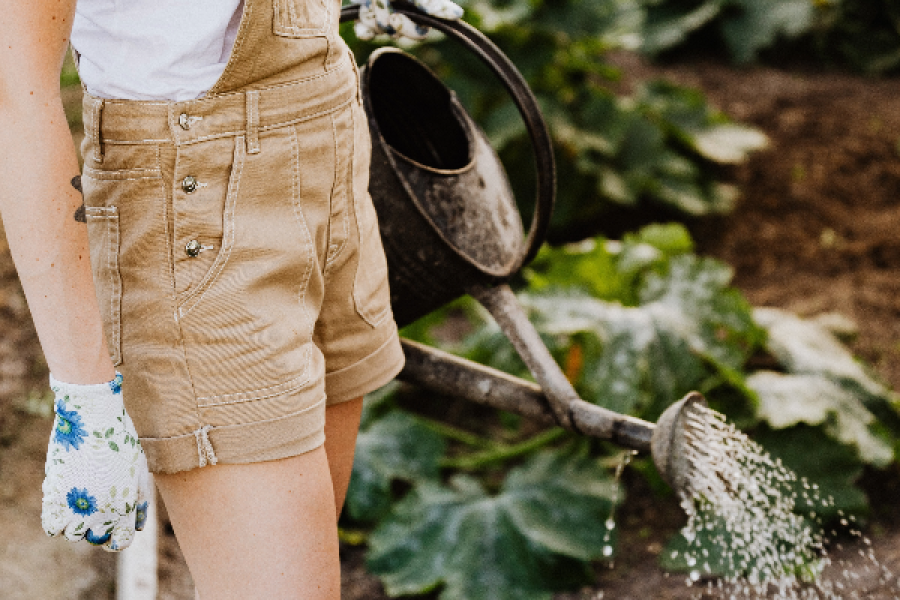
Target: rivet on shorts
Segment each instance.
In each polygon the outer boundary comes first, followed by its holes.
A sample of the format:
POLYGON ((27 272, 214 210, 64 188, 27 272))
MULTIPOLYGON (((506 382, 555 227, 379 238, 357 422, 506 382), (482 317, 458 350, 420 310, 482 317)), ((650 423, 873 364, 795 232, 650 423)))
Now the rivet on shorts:
POLYGON ((182 188, 185 193, 190 194, 197 190, 200 186, 200 184, 196 177, 189 175, 182 180, 181 185, 182 188))

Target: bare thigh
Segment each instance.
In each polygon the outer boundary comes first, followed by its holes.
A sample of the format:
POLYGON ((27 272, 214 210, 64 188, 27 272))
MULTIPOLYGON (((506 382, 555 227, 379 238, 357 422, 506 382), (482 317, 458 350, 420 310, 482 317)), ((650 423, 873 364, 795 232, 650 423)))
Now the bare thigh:
POLYGON ((336 522, 350 477, 363 398, 359 398, 326 408, 326 445, 306 454, 279 460, 243 465, 218 465, 155 478, 196 586, 198 597, 222 600, 254 598, 283 599, 337 600, 340 596, 340 574, 336 522))

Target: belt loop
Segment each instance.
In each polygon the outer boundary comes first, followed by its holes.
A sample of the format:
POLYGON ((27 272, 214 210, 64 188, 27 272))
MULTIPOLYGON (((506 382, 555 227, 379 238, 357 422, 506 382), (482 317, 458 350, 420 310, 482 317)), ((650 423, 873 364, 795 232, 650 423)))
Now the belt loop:
POLYGON ((103 162, 104 154, 104 148, 102 138, 101 120, 104 104, 104 100, 99 98, 92 98, 90 104, 89 123, 88 134, 91 140, 96 145, 96 151, 93 156, 93 161, 99 164, 103 162))
POLYGON ((246 142, 248 154, 260 153, 259 132, 259 90, 250 90, 246 92, 246 142))

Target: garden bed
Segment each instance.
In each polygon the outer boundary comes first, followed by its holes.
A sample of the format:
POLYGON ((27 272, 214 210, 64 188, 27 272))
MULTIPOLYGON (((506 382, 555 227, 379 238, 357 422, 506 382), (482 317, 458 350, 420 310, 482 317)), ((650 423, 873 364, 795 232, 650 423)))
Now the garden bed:
MULTIPOLYGON (((834 311, 852 318, 860 329, 852 348, 896 389, 900 389, 900 128, 900 82, 794 68, 789 71, 760 68, 741 70, 718 63, 692 61, 673 67, 650 67, 633 56, 624 54, 615 57, 633 82, 660 75, 703 89, 713 103, 734 118, 757 126, 770 137, 771 146, 728 174, 743 190, 736 210, 727 216, 698 220, 690 224, 701 254, 716 256, 735 267, 735 284, 754 305, 783 307, 805 316, 834 311)), ((50 419, 16 410, 30 394, 41 395, 47 375, 5 245, 0 257, 0 526, 6 532, 0 563, 0 572, 5 598, 90 599, 111 597, 113 572, 111 556, 42 537, 39 518, 40 483, 50 419)), ((615 566, 596 564, 596 587, 559 598, 694 598, 699 590, 685 588, 682 575, 666 576, 655 564, 666 538, 680 526, 682 516, 673 498, 654 498, 640 478, 626 474, 627 500, 618 515, 621 536, 615 566)), ((900 505, 895 500, 900 481, 895 465, 893 472, 864 481, 874 509, 867 533, 872 539, 877 557, 887 566, 900 574, 900 505)), ((161 540, 160 598, 189 600, 193 597, 189 578, 173 538, 164 528, 161 540)), ((384 597, 377 579, 365 573, 362 548, 344 545, 344 599, 375 600, 384 597)), ((893 598, 898 594, 880 589, 871 578, 861 577, 855 585, 861 598, 893 598)), ((865 564, 852 549, 842 551, 861 572, 865 564)))

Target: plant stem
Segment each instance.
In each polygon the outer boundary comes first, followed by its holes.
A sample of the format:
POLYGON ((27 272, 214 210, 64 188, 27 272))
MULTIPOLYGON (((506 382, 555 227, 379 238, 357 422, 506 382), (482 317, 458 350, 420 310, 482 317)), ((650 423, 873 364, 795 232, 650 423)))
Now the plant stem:
POLYGON ((477 470, 501 462, 531 453, 538 449, 559 439, 568 433, 565 429, 557 427, 546 431, 520 443, 512 445, 498 446, 487 451, 454 458, 443 458, 440 463, 441 468, 450 468, 468 470, 477 470))
POLYGON ((483 438, 447 424, 418 415, 415 416, 417 420, 430 429, 446 438, 471 446, 483 448, 493 448, 498 445, 487 439, 483 438))

